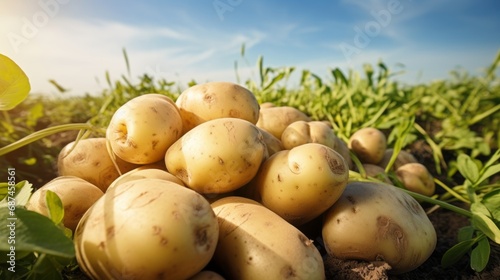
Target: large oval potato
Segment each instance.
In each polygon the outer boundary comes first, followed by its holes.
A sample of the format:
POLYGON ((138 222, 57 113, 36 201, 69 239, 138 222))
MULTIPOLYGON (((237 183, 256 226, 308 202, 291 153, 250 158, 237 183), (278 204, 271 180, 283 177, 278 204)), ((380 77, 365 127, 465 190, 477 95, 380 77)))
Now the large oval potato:
POLYGON ((320 121, 296 121, 287 126, 283 132, 281 136, 281 141, 285 149, 291 149, 294 147, 308 143, 317 143, 322 144, 331 148, 334 150, 337 144, 336 136, 331 127, 324 122, 320 121))
POLYGON ((356 259, 368 261, 385 261, 392 267, 391 273, 398 274, 410 271, 418 267, 431 255, 435 248, 437 239, 435 229, 419 203, 412 197, 397 187, 381 183, 363 182, 350 182, 339 199, 326 213, 322 233, 326 250, 331 255, 340 259, 356 259))
POLYGON ((64 146, 59 153, 57 162, 58 174, 61 176, 77 176, 95 185, 105 192, 109 185, 122 174, 127 172, 137 167, 138 165, 127 162, 117 157, 115 159, 117 166, 114 165, 111 157, 106 146, 106 138, 102 137, 98 138, 88 138, 79 140, 78 142, 74 141, 64 146))
POLYGON ((46 201, 46 192, 49 190, 55 193, 60 199, 64 208, 64 213, 63 222, 64 226, 74 231, 83 215, 99 198, 103 196, 103 191, 96 186, 78 177, 72 176, 59 176, 37 189, 31 196, 26 206, 28 210, 34 211, 46 216, 49 216, 46 201))
POLYGON ((201 271, 212 258, 218 239, 218 225, 216 217, 208 201, 194 191, 169 181, 158 179, 140 179, 118 185, 107 192, 88 210, 78 225, 74 238, 77 260, 80 267, 87 275, 94 279, 186 279, 201 271))
POLYGON ((278 152, 265 161, 251 183, 252 187, 256 189, 257 200, 295 226, 311 221, 332 206, 342 193, 347 183, 349 175, 349 169, 346 162, 339 154, 329 147, 316 143, 307 143, 288 150, 278 152))
POLYGON ((309 117, 301 111, 293 107, 287 106, 278 106, 276 107, 269 107, 261 108, 259 113, 259 117, 256 125, 261 128, 267 131, 280 140, 283 132, 290 124, 296 121, 311 121, 310 117, 309 117))
POLYGON ((169 148, 165 156, 165 161, 168 171, 181 179, 185 185, 203 194, 229 192, 237 189, 248 183, 256 174, 261 164, 268 156, 267 148, 263 140, 263 136, 255 125, 245 120, 234 118, 220 118, 205 122, 195 127, 184 135, 169 148))
POLYGON ((229 279, 249 280, 258 279, 311 279, 318 280, 325 279, 325 274, 323 260, 313 241, 308 239, 303 233, 266 207, 252 200, 234 196, 220 199, 211 204, 217 217, 219 225, 219 239, 214 256, 215 263, 222 269, 229 279))
POLYGON ((237 84, 229 82, 209 82, 201 84, 195 85, 187 89, 180 94, 176 101, 178 107, 183 121, 183 125, 184 133, 190 130, 196 126, 206 121, 218 118, 227 118, 227 117, 244 119, 254 124, 257 122, 259 115, 259 105, 253 93, 247 89, 237 84))
POLYGON ((111 119, 106 132, 106 137, 110 142, 111 149, 120 158, 128 162, 139 164, 148 164, 157 162, 163 158, 167 149, 182 135, 182 121, 179 110, 173 101, 166 96, 152 93, 139 96, 130 100, 120 107, 114 114, 111 119))

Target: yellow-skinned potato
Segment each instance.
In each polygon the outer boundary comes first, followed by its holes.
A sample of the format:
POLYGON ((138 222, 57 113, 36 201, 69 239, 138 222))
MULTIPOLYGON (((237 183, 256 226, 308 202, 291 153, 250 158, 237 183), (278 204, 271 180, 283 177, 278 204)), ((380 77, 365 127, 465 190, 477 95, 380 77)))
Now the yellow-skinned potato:
POLYGON ((349 140, 348 145, 349 149, 357 156, 362 163, 378 164, 383 158, 387 147, 387 140, 384 134, 379 130, 375 128, 371 127, 367 127, 359 130, 352 134, 349 140))
POLYGON ((419 163, 409 163, 401 166, 396 169, 396 175, 398 178, 408 190, 424 195, 428 196, 432 196, 435 191, 435 185, 433 177, 428 170, 423 164, 419 163))
POLYGON ((385 171, 381 166, 372 164, 365 164, 367 163, 363 164, 362 165, 367 176, 375 178, 385 183, 393 185, 393 184, 389 177, 385 171))
POLYGON ((218 118, 224 118, 228 117, 244 119, 254 124, 257 122, 259 114, 259 105, 253 93, 244 87, 234 83, 228 82, 208 82, 190 87, 181 93, 176 101, 178 107, 183 121, 184 133, 190 130, 194 127, 206 121, 218 118))
POLYGON ((114 113, 106 132, 106 137, 110 142, 111 147, 114 153, 123 160, 133 163, 140 164, 148 164, 156 162, 163 158, 168 147, 178 139, 182 134, 182 120, 179 111, 174 102, 164 95, 156 94, 146 94, 134 98, 130 100, 123 105, 114 113))
POLYGON ((155 168, 145 168, 139 167, 124 174, 119 177, 111 183, 107 190, 111 189, 121 184, 131 181, 141 179, 145 179, 152 178, 165 180, 173 182, 182 186, 185 184, 177 177, 167 171, 155 168))
POLYGON ((219 118, 202 123, 186 133, 169 148, 165 156, 165 161, 168 171, 182 180, 184 184, 202 194, 217 193, 225 193, 238 189, 250 181, 256 174, 261 164, 268 156, 267 148, 263 140, 263 136, 257 127, 248 121, 236 118, 219 118))
POLYGON ((434 227, 419 203, 409 195, 397 187, 381 183, 363 182, 350 182, 347 186, 339 200, 326 212, 322 232, 323 240, 327 251, 330 255, 340 259, 355 259, 369 261, 386 261, 392 268, 391 273, 399 274, 413 270, 425 262, 435 249, 437 238, 434 227))
POLYGON ((207 270, 203 270, 194 276, 188 279, 189 280, 224 280, 226 279, 219 274, 213 271, 207 270))
POLYGON ((98 187, 104 192, 112 182, 122 174, 127 172, 137 167, 137 165, 124 161, 119 158, 115 157, 118 168, 118 171, 114 164, 106 147, 106 138, 103 137, 99 138, 90 138, 82 139, 77 142, 72 142, 63 147, 58 156, 57 165, 59 176, 74 176, 79 177, 93 184, 98 187))
POLYGON ((285 106, 277 106, 275 107, 269 107, 261 108, 259 113, 259 117, 256 125, 261 128, 267 131, 276 137, 276 138, 281 139, 281 135, 288 125, 296 121, 312 121, 309 117, 299 110, 293 107, 285 106))
POLYGON ((59 176, 45 184, 34 192, 30 198, 26 207, 29 210, 37 212, 48 217, 48 211, 46 203, 46 192, 49 190, 57 194, 63 204, 64 212, 63 224, 68 228, 74 231, 85 212, 103 195, 103 191, 94 185, 78 177, 72 176, 59 176))
POLYGON ((312 220, 332 206, 342 193, 347 183, 349 175, 349 169, 344 159, 332 149, 321 144, 313 143, 307 143, 288 150, 281 151, 275 154, 263 163, 259 171, 251 183, 252 187, 256 189, 257 200, 295 226, 301 225, 312 220))
POLYGON ((268 151, 268 155, 270 156, 275 153, 284 149, 283 145, 280 139, 277 138, 273 135, 267 131, 263 129, 257 127, 260 131, 263 137, 263 140, 266 145, 268 151))
POLYGON ((219 241, 214 256, 215 263, 222 269, 229 279, 249 280, 258 279, 311 279, 318 280, 325 279, 324 265, 321 255, 313 243, 303 233, 266 207, 252 200, 240 197, 225 197, 211 204, 219 223, 219 241))
MULTIPOLYGON (((392 170, 396 170, 397 169, 401 166, 408 163, 418 163, 417 159, 409 152, 405 151, 406 150, 401 150, 398 154, 396 158, 396 160, 392 166, 392 170)), ((378 163, 378 165, 385 169, 389 163, 390 160, 394 152, 395 151, 391 148, 385 150, 384 156, 381 162, 378 163)))
POLYGON ((218 238, 218 225, 216 217, 208 201, 194 191, 169 181, 158 179, 139 179, 119 185, 109 190, 88 210, 78 225, 74 238, 77 260, 80 268, 93 279, 185 279, 193 276, 204 268, 213 256, 218 238))
POLYGON ((336 142, 336 144, 334 150, 340 154, 348 164, 350 170, 352 170, 354 168, 354 164, 351 157, 350 151, 347 144, 341 139, 337 137, 336 142))
POLYGON ((325 123, 321 121, 297 121, 286 127, 281 136, 281 141, 285 149, 291 149, 294 147, 308 143, 319 143, 334 149, 337 143, 336 138, 337 138, 331 127, 325 123))

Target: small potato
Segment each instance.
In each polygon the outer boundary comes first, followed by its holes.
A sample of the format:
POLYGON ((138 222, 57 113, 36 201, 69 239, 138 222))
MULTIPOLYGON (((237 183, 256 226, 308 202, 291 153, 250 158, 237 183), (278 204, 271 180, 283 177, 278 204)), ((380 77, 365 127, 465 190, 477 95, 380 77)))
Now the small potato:
POLYGON ((387 143, 386 136, 379 130, 375 128, 371 127, 367 127, 359 130, 352 134, 348 142, 348 146, 352 151, 359 159, 363 163, 378 164, 383 158, 387 147, 387 143))
POLYGON ((268 153, 269 157, 270 156, 279 151, 284 150, 283 144, 282 144, 281 140, 277 138, 270 133, 263 129, 257 127, 261 133, 263 137, 263 140, 266 145, 268 153))
POLYGON ((219 274, 213 271, 205 270, 202 271, 187 280, 224 280, 226 279, 219 274))
POLYGON ((339 154, 329 147, 316 143, 307 143, 288 150, 278 152, 263 163, 259 171, 251 183, 252 187, 256 189, 257 200, 290 223, 296 226, 301 225, 312 220, 332 206, 342 193, 347 183, 349 175, 347 163, 339 154))
POLYGON ((173 182, 178 184, 184 187, 184 183, 178 178, 172 174, 164 170, 159 169, 155 168, 147 168, 139 167, 124 174, 119 177, 114 181, 110 185, 107 190, 107 191, 123 183, 135 180, 152 178, 165 180, 173 182))
POLYGON ((259 279, 304 279, 318 280, 325 279, 324 263, 321 255, 312 240, 308 239, 303 233, 266 207, 252 200, 236 196, 223 198, 211 204, 217 216, 219 227, 219 239, 214 256, 214 261, 224 272, 228 279, 250 280, 259 279))
POLYGON ((183 121, 183 128, 185 133, 201 123, 218 118, 238 118, 246 120, 254 124, 257 122, 259 115, 259 105, 253 93, 244 87, 234 83, 228 82, 208 82, 190 87, 181 93, 176 101, 178 107, 183 121))
POLYGON ((279 106, 273 107, 261 108, 259 114, 259 118, 256 124, 259 128, 266 130, 280 140, 283 132, 287 126, 296 121, 312 121, 309 117, 299 110, 293 107, 285 106, 279 106))
POLYGON ((325 247, 329 255, 342 259, 355 259, 369 261, 385 261, 391 266, 393 274, 400 274, 413 270, 426 261, 435 249, 437 238, 435 229, 419 203, 412 197, 397 187, 381 183, 363 182, 350 182, 337 202, 326 212, 322 232, 325 247))
POLYGON ((267 148, 263 140, 263 136, 257 127, 248 121, 236 118, 220 118, 205 122, 195 127, 184 135, 169 148, 165 156, 165 161, 168 171, 182 180, 186 186, 193 189, 202 194, 217 193, 224 193, 236 190, 249 182, 256 174, 261 164, 268 156, 267 148))
POLYGON ((28 202, 26 208, 29 210, 37 212, 48 217, 48 211, 46 203, 46 195, 47 189, 58 195, 64 207, 64 215, 63 222, 64 226, 74 231, 85 212, 103 195, 103 191, 94 185, 78 177, 72 176, 59 176, 42 186, 33 193, 28 202))
POLYGON ((208 201, 194 191, 169 181, 158 179, 139 179, 118 185, 107 192, 88 210, 78 225, 74 238, 77 262, 82 270, 92 279, 187 279, 198 273, 209 263, 215 250, 219 234, 217 219, 208 201))
POLYGON ((362 164, 367 176, 375 178, 379 180, 388 184, 393 185, 393 184, 389 177, 383 168, 377 165, 371 164, 362 164))
POLYGON ((57 162, 58 174, 61 176, 74 176, 79 177, 95 185, 105 192, 109 185, 122 174, 127 172, 137 167, 138 165, 127 162, 115 156, 115 158, 118 169, 114 165, 106 146, 106 138, 103 137, 99 138, 90 138, 82 139, 77 142, 72 142, 66 145, 59 153, 57 162))
MULTIPOLYGON (((398 154, 396 158, 396 160, 392 166, 392 170, 396 170, 397 169, 401 166, 408 163, 419 163, 416 159, 411 153, 404 150, 401 150, 398 154)), ((393 155, 394 150, 391 148, 385 150, 384 156, 381 162, 378 163, 378 165, 385 169, 389 163, 390 160, 393 155)))
POLYGON ((163 158, 167 149, 182 135, 182 120, 178 109, 173 101, 164 95, 156 94, 146 94, 133 98, 119 108, 113 115, 106 132, 106 138, 110 141, 111 149, 117 156, 126 161, 137 164, 148 164, 156 162, 163 158))
POLYGON ((408 190, 424 195, 428 196, 432 196, 435 192, 435 185, 433 177, 425 166, 419 163, 409 163, 401 166, 396 170, 396 176, 403 184, 408 190))
POLYGON ((265 102, 261 104, 260 103, 260 108, 265 108, 276 107, 275 104, 274 104, 271 102, 265 102))
POLYGON ((294 147, 308 143, 319 143, 334 149, 337 142, 337 138, 331 127, 323 122, 319 121, 297 121, 290 124, 283 132, 281 136, 281 141, 285 149, 291 149, 294 147))
POLYGON ((337 137, 336 142, 336 144, 334 150, 340 154, 345 160, 348 165, 350 170, 353 170, 354 166, 354 164, 351 157, 350 151, 347 144, 341 139, 337 137))

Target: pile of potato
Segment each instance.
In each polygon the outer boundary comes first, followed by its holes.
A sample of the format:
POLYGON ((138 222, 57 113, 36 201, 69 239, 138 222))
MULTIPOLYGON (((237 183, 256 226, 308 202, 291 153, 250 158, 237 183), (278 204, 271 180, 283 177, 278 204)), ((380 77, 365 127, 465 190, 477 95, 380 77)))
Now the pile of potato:
MULTIPOLYGON (((337 258, 387 262, 395 273, 401 273, 414 269, 424 262, 434 250, 436 237, 434 229, 419 203, 405 192, 389 184, 349 181, 349 170, 359 170, 352 160, 351 153, 359 159, 365 172, 371 176, 385 176, 384 169, 393 151, 387 149, 385 135, 373 127, 357 131, 347 144, 338 137, 328 123, 313 120, 298 109, 258 103, 252 92, 236 84, 225 82, 212 82, 194 86, 184 91, 175 102, 166 96, 151 93, 130 100, 116 111, 109 124, 105 138, 87 138, 68 144, 60 153, 58 161, 59 177, 37 190, 29 201, 28 208, 46 214, 44 191, 51 190, 60 196, 65 209, 64 225, 73 230, 78 264, 87 275, 94 279, 233 279, 325 279, 325 269, 322 256, 313 240, 323 240, 327 253, 337 258)), ((434 187, 430 173, 409 154, 401 152, 393 168, 398 179, 409 189, 427 195, 433 195, 434 187)), ((378 177, 390 184, 389 177, 378 177)))

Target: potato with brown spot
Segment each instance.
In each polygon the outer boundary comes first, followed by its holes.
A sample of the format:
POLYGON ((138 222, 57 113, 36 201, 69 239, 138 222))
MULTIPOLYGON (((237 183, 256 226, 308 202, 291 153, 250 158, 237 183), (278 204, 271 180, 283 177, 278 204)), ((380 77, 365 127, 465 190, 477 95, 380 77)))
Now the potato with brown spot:
POLYGON ((360 129, 351 135, 349 139, 348 146, 351 151, 357 156, 362 163, 378 164, 383 158, 387 147, 387 140, 385 135, 381 131, 376 128, 370 127, 360 129))
POLYGON ((219 236, 217 219, 208 201, 194 191, 169 181, 158 179, 140 179, 121 184, 109 190, 88 210, 78 225, 74 238, 77 260, 80 267, 91 279, 186 279, 195 275, 205 267, 213 256, 219 236))
POLYGON ((59 176, 37 189, 31 196, 26 207, 29 210, 37 212, 48 217, 48 211, 46 203, 46 192, 49 190, 58 195, 64 207, 64 215, 63 222, 64 226, 74 231, 85 212, 103 195, 103 191, 94 185, 78 177, 72 176, 59 176))
POLYGON ((227 117, 244 119, 254 124, 257 122, 259 115, 259 105, 253 93, 244 87, 234 83, 218 81, 216 82, 209 82, 195 85, 187 89, 180 94, 176 101, 178 107, 183 121, 183 128, 185 133, 201 123, 218 118, 227 118, 227 117))
POLYGON ((290 150, 280 151, 265 161, 257 174, 250 184, 255 190, 257 200, 295 226, 301 225, 312 220, 332 206, 342 193, 347 183, 349 175, 349 170, 346 162, 339 154, 332 149, 324 145, 316 143, 309 143, 295 147, 290 150))
POLYGON ((324 265, 321 255, 314 244, 303 233, 266 207, 252 200, 234 196, 221 199, 211 204, 217 216, 219 227, 219 240, 214 256, 214 263, 221 268, 228 279, 305 279, 318 280, 325 279, 324 265))
POLYGON ((225 193, 233 191, 248 183, 256 174, 261 164, 268 156, 267 148, 260 131, 255 125, 245 120, 234 118, 219 118, 202 123, 195 127, 184 135, 169 148, 165 155, 165 161, 168 171, 183 181, 186 186, 195 190, 200 193, 205 194, 225 193))
POLYGON ((137 164, 148 164, 157 162, 163 158, 166 151, 182 134, 182 119, 176 104, 169 98, 163 95, 150 93, 133 98, 123 105, 114 113, 106 131, 106 138, 109 140, 112 151, 119 157, 125 161, 137 164))
POLYGON ((426 261, 435 249, 437 238, 435 229, 419 203, 412 197, 397 187, 381 183, 363 182, 350 182, 339 199, 325 214, 322 235, 326 250, 330 255, 340 259, 355 259, 369 261, 385 261, 393 268, 389 273, 400 274, 413 270, 426 261))
POLYGON ((74 176, 79 177, 93 184, 98 187, 104 192, 112 182, 122 174, 127 172, 137 167, 138 165, 127 162, 115 157, 117 168, 113 163, 112 159, 106 147, 106 138, 101 137, 99 138, 87 138, 72 142, 63 147, 59 153, 57 162, 58 174, 61 176, 74 176))

